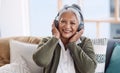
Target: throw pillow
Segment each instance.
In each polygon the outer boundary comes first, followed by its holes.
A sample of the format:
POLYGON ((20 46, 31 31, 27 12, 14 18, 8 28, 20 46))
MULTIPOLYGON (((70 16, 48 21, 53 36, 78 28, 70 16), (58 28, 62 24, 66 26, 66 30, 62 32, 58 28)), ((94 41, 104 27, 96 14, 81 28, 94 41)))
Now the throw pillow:
POLYGON ((120 71, 120 55, 119 57, 120 53, 120 44, 119 43, 115 43, 115 47, 112 54, 109 65, 106 71, 106 73, 119 73, 120 71))
POLYGON ((18 59, 14 61, 14 63, 7 64, 1 67, 0 68, 0 73, 31 73, 29 68, 28 68, 26 63, 24 59, 21 57, 18 58, 18 59))
POLYGON ((35 49, 36 49, 38 45, 26 43, 21 42, 14 40, 10 40, 10 62, 13 63, 14 63, 15 59, 16 60, 21 56, 25 59, 27 63, 29 68, 30 68, 31 72, 32 73, 42 73, 42 68, 40 67, 34 62, 32 57, 35 49))
POLYGON ((109 41, 105 38, 98 38, 94 39, 91 39, 91 40, 93 44, 94 50, 96 55, 97 65, 95 72, 96 73, 104 73, 105 65, 106 55, 107 45, 107 41, 109 41))

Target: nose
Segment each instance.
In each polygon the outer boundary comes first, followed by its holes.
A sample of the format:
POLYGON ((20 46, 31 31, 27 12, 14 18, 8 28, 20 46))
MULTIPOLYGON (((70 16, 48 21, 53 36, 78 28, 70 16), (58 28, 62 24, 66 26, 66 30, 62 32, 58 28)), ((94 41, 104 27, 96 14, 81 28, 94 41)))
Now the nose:
POLYGON ((70 28, 71 27, 70 23, 66 23, 64 27, 66 28, 70 28))

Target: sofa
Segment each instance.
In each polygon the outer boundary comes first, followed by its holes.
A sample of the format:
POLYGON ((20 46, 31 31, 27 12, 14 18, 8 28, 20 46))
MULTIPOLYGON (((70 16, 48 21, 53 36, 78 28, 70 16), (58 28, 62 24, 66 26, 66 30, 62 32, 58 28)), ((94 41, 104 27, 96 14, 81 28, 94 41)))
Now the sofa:
POLYGON ((9 64, 10 62, 10 47, 9 42, 11 39, 14 40, 21 41, 22 42, 34 44, 38 44, 40 41, 41 40, 40 37, 36 37, 32 36, 34 37, 30 36, 17 36, 19 37, 15 36, 17 37, 12 37, 0 38, 0 66, 2 66, 6 64, 9 64))
MULTIPOLYGON (((105 68, 105 73, 108 68, 110 64, 111 57, 115 47, 114 45, 115 43, 119 43, 120 45, 120 39, 109 39, 107 45, 106 57, 105 68)), ((119 73, 120 69, 119 71, 113 72, 116 73, 116 72, 119 73)), ((117 59, 116 61, 118 61, 117 59)), ((120 66, 119 64, 118 66, 120 66)), ((112 71, 111 73, 113 73, 112 71)), ((119 49, 120 49, 120 48, 119 47, 119 49)), ((119 52, 120 52, 120 51, 119 50, 119 52)), ((118 56, 119 56, 119 55, 118 54, 118 56)), ((112 60, 112 62, 113 62, 113 61, 112 60)), ((120 65, 120 62, 119 63, 120 65)), ((117 67, 117 66, 116 65, 116 67, 117 67)))
MULTIPOLYGON (((41 41, 41 37, 27 36, 19 36, 17 37, 12 37, 0 38, 0 66, 3 66, 10 63, 10 49, 9 42, 11 39, 23 42, 28 43, 37 44, 41 41)), ((120 40, 118 39, 109 39, 108 43, 107 44, 106 60, 105 67, 105 73, 109 65, 111 56, 114 48, 114 46, 113 46, 115 42, 116 42, 120 43, 120 40)))

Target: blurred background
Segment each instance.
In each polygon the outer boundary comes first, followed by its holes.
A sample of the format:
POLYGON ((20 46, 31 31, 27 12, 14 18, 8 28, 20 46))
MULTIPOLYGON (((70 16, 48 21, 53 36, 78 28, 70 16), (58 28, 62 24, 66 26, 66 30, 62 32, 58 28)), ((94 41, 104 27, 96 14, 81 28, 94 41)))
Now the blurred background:
POLYGON ((67 4, 70 5, 74 3, 75 3, 81 6, 82 12, 85 20, 85 31, 83 35, 92 38, 120 38, 120 0, 81 0, 0 0, 0 37, 17 36, 43 36, 41 37, 47 36, 51 36, 51 27, 52 23, 60 8, 67 4))

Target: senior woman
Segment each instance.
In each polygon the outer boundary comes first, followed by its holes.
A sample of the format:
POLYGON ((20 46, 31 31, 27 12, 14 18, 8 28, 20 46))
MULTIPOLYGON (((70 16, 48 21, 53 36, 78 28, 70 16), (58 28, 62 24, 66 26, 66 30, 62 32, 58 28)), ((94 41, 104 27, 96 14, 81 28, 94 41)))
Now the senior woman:
POLYGON ((95 54, 93 48, 92 43, 90 39, 82 35, 84 31, 84 22, 81 10, 79 6, 75 4, 73 4, 70 6, 65 5, 58 13, 52 25, 52 37, 44 38, 43 39, 40 43, 37 49, 33 55, 33 59, 37 65, 38 65, 45 68, 44 69, 43 73, 94 73, 96 66, 95 54))

